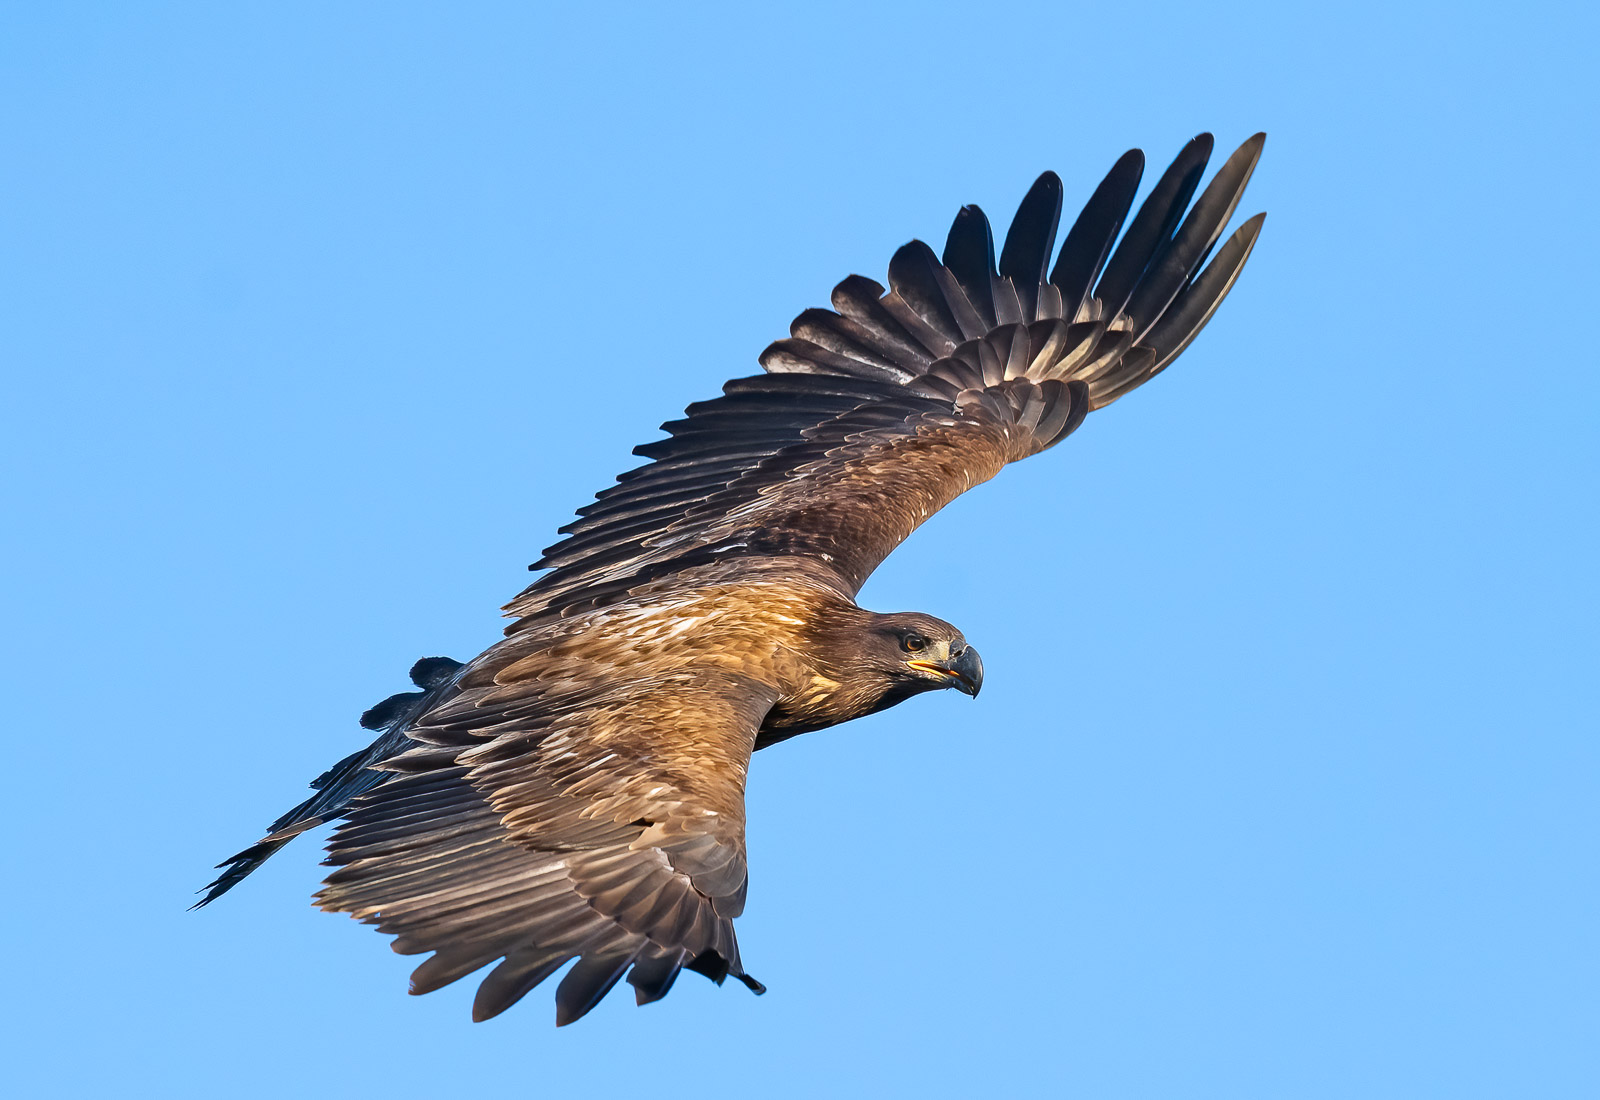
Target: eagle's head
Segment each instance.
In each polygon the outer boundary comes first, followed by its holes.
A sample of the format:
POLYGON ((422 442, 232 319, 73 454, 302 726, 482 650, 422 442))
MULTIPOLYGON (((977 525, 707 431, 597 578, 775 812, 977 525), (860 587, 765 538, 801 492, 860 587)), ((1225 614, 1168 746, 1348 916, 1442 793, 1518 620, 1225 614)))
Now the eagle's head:
POLYGON ((919 613, 878 614, 842 604, 820 618, 806 654, 813 671, 796 690, 780 699, 767 717, 756 743, 759 748, 801 733, 824 728, 884 710, 920 693, 950 687, 976 697, 983 682, 983 666, 978 654, 955 627, 935 617, 919 613))
POLYGON ((889 695, 886 705, 925 691, 952 687, 975 698, 978 694, 983 681, 983 665, 977 651, 968 644, 961 632, 950 624, 932 616, 919 613, 896 613, 874 616, 863 638, 865 663, 876 676, 886 681, 889 695))

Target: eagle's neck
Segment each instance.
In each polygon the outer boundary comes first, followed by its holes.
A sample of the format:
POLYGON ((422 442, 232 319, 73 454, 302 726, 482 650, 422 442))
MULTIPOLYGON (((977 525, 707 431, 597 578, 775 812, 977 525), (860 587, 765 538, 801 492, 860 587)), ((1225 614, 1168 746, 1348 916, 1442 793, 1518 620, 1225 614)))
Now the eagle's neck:
POLYGON ((869 658, 868 637, 878 616, 844 600, 819 608, 808 624, 797 674, 771 711, 759 732, 755 747, 759 749, 797 735, 818 730, 883 710, 925 689, 890 677, 869 658))

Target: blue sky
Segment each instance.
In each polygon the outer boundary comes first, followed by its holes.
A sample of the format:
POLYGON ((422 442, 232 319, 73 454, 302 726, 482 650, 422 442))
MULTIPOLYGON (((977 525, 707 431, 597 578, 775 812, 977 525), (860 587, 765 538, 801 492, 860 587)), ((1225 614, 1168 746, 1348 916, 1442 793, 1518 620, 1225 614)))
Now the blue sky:
POLYGON ((1595 366, 1585 333, 1596 301, 1594 15, 1571 5, 850 5, 541 11, 533 5, 52 4, 0 13, 0 337, 9 369, 3 428, 10 691, 6 1033, 16 1095, 632 1095, 638 1090, 746 1090, 766 1096, 1589 1097, 1600 1087, 1597 1059, 1595 366), (1071 205, 1130 144, 1162 163, 1203 128, 1229 148, 1259 128, 1272 136, 1241 213, 1272 212, 1254 259, 1218 317, 1172 371, 930 522, 868 584, 866 606, 935 612, 965 629, 989 668, 980 701, 945 694, 762 753, 750 780, 752 888, 740 942, 768 997, 687 977, 665 1002, 640 1011, 618 994, 577 1026, 554 1032, 546 989, 488 1025, 468 1023, 471 983, 408 999, 408 966, 371 929, 311 910, 319 842, 302 839, 214 908, 184 912, 211 865, 253 839, 327 765, 365 741, 354 720, 428 653, 470 657, 498 636, 497 606, 527 582, 523 567, 683 404, 710 396, 847 272, 881 276, 893 248, 914 235, 939 243, 958 204, 977 201, 1002 223, 1038 171, 1059 171, 1071 205))

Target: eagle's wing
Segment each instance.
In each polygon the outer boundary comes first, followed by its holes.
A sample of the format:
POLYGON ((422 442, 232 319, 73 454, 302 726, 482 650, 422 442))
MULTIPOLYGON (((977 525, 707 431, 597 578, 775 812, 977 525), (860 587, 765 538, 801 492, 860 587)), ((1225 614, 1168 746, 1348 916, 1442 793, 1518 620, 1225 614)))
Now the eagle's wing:
POLYGON ((330 843, 329 863, 338 865, 317 898, 324 909, 349 913, 397 937, 393 945, 402 954, 437 952, 413 973, 412 993, 429 992, 499 959, 476 993, 475 1020, 497 1015, 574 957, 580 959, 556 990, 558 1025, 583 1016, 627 972, 641 1003, 662 997, 685 966, 721 981, 729 973, 760 989, 743 971, 732 927, 745 899, 744 783, 756 732, 777 694, 769 686, 737 673, 701 668, 649 673, 626 663, 586 657, 580 670, 561 657, 532 657, 496 672, 468 669, 449 698, 406 731, 414 747, 380 766, 395 775, 355 802, 330 843))
POLYGON ((928 246, 916 240, 899 249, 889 265, 889 289, 857 275, 833 291, 835 311, 808 309, 761 358, 769 374, 729 382, 721 398, 689 406, 686 418, 663 425, 671 437, 635 450, 654 461, 618 478, 534 565, 549 571, 507 606, 515 632, 578 609, 598 607, 670 576, 693 576, 705 565, 743 561, 749 569, 799 569, 852 595, 888 553, 934 512, 1008 463, 1047 448, 1075 429, 1086 413, 1109 403, 1165 368, 1204 326, 1236 279, 1256 240, 1264 214, 1245 221, 1202 270, 1240 199, 1265 142, 1259 133, 1239 147, 1189 208, 1213 144, 1209 134, 1188 143, 1121 233, 1142 173, 1143 155, 1133 150, 1117 162, 1076 220, 1047 275, 1061 208, 1061 181, 1047 172, 1024 197, 996 264, 988 221, 976 206, 963 207, 950 231, 941 263, 928 246))

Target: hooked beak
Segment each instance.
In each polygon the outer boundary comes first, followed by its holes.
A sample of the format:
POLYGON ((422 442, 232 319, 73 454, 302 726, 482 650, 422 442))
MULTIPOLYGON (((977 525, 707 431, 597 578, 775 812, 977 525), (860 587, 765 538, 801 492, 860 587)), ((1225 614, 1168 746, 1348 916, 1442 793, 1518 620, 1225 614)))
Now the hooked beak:
POLYGON ((945 686, 954 688, 973 697, 978 696, 983 680, 983 667, 981 659, 975 649, 969 646, 964 646, 942 663, 919 660, 908 662, 909 666, 934 675, 946 678, 945 686))

